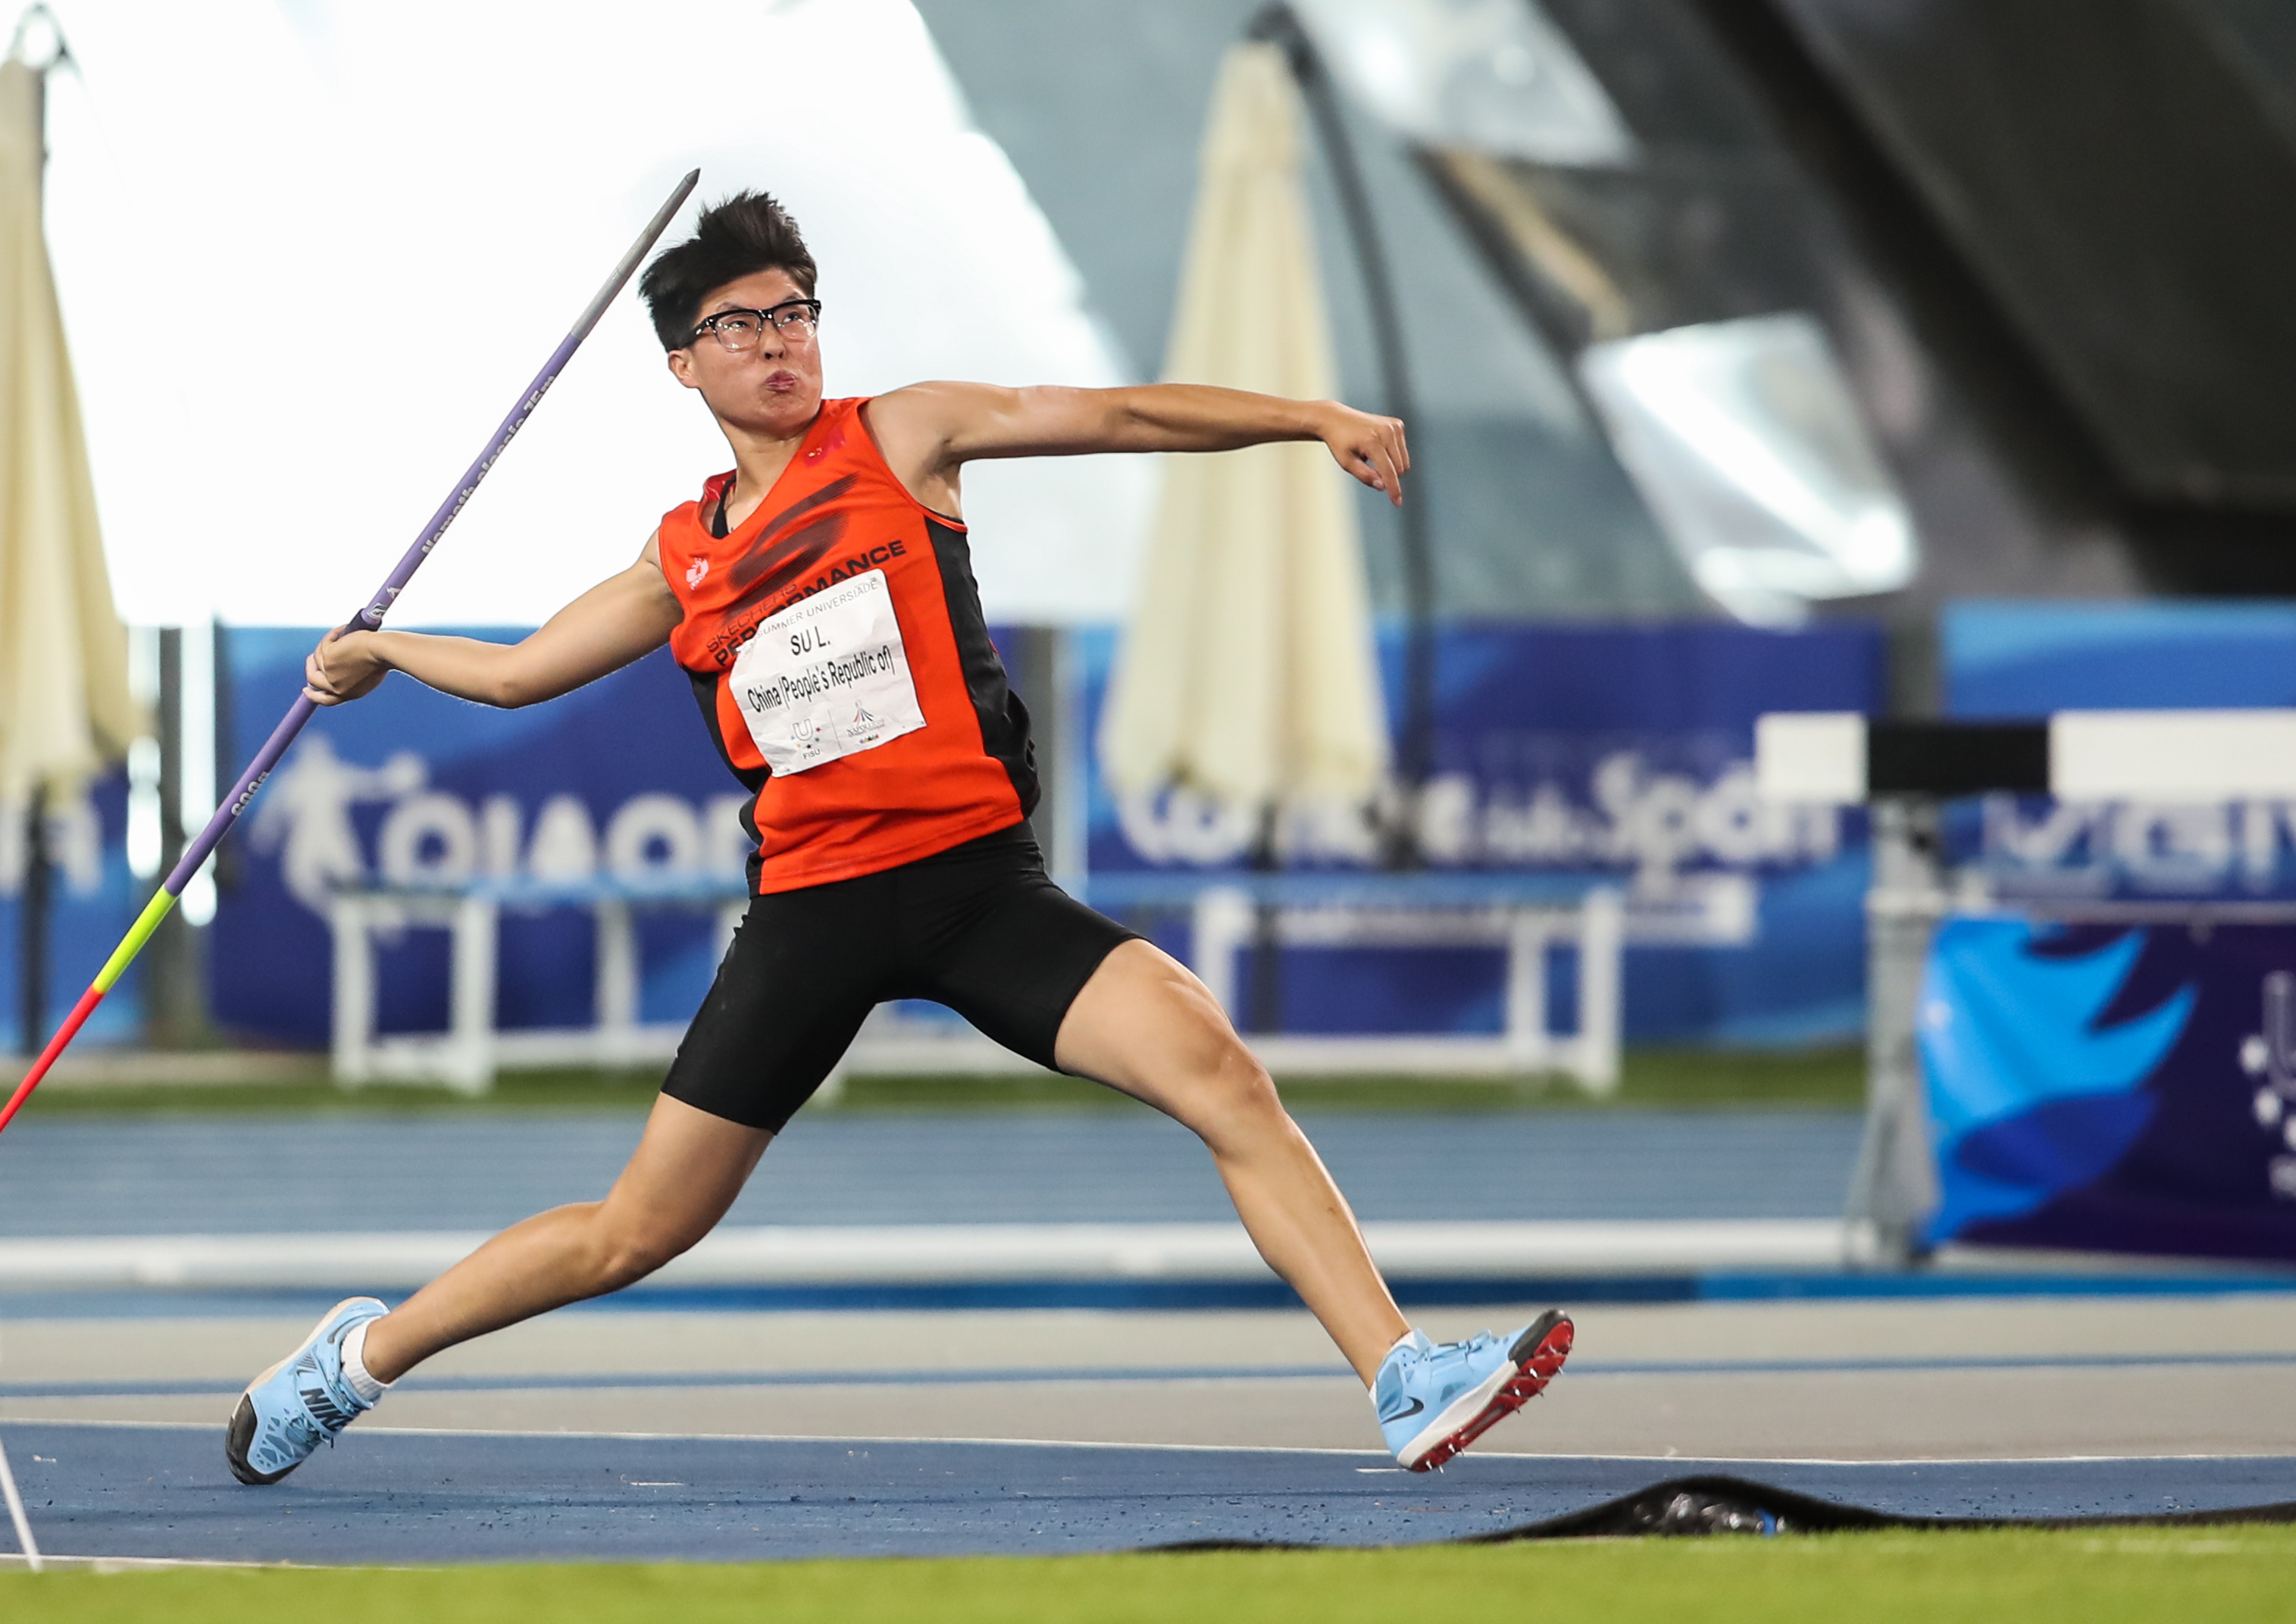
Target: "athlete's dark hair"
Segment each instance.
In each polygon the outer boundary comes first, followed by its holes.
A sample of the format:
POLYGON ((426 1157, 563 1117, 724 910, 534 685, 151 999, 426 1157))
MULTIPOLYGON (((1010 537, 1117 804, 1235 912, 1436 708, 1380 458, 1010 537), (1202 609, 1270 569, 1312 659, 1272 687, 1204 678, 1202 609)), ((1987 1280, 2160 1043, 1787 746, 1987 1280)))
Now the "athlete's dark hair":
POLYGON ((771 195, 743 190, 703 210, 690 238, 661 253, 645 270, 639 285, 659 337, 668 351, 684 348, 699 317, 701 302, 710 291, 757 272, 778 267, 786 272, 809 299, 815 292, 817 269, 794 220, 771 195))

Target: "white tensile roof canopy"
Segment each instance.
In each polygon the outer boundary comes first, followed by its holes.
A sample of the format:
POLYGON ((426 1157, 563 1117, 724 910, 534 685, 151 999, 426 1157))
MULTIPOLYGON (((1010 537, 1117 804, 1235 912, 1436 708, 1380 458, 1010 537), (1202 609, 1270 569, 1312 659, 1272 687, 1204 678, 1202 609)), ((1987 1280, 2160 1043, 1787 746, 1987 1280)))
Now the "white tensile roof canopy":
MULTIPOLYGON (((705 201, 746 185, 772 191, 792 209, 821 267, 829 390, 867 394, 930 376, 1095 385, 1123 381, 1123 365, 1085 310, 1080 280, 1002 152, 978 130, 907 0, 669 0, 651 7, 528 7, 414 0, 381 8, 348 0, 53 0, 79 70, 55 75, 50 103, 49 236, 80 381, 114 588, 130 622, 172 624, 213 612, 237 623, 318 624, 345 619, 412 537, 677 174, 699 163, 705 201)), ((701 405, 672 382, 634 296, 603 323, 402 601, 398 623, 532 623, 635 556, 656 519, 730 460, 701 405)), ((977 467, 966 476, 977 561, 992 619, 1101 620, 1123 613, 1153 477, 1138 458, 977 467)))

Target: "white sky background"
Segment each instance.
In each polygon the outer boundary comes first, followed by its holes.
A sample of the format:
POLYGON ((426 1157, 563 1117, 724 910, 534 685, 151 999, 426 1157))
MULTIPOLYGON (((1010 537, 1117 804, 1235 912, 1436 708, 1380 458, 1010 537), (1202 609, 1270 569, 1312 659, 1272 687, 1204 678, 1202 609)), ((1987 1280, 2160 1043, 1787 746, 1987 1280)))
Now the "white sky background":
MULTIPOLYGON (((348 619, 406 546, 677 176, 699 164, 701 202, 744 185, 770 189, 791 208, 820 266, 828 392, 874 393, 927 376, 1101 385, 1125 381, 1122 360, 1084 310, 1082 283, 1001 150, 972 127, 952 80, 907 0, 660 0, 642 9, 483 0, 51 0, 81 69, 51 77, 48 233, 80 386, 116 595, 128 621, 324 624, 348 619)), ((731 460, 699 399, 672 382, 633 289, 610 312, 400 601, 396 624, 532 623, 635 556, 658 517, 731 460)), ((1099 458, 971 466, 964 478, 977 569, 992 619, 1117 619, 1126 612, 1153 483, 1147 458, 1099 458)))

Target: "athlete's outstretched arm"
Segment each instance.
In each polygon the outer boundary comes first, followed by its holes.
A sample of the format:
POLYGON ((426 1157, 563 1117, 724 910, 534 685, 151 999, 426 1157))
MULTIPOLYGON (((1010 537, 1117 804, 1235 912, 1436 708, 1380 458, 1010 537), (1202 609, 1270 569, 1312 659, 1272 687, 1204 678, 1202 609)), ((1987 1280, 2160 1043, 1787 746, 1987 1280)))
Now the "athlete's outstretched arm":
POLYGON ((1012 388, 963 382, 927 382, 894 391, 870 403, 870 423, 897 473, 946 480, 964 462, 981 459, 1122 452, 1203 452, 1226 450, 1275 441, 1321 440, 1344 471, 1399 505, 1410 460, 1402 422, 1355 410, 1337 401, 1300 401, 1207 385, 1160 384, 1103 390, 1053 387, 1012 388))
POLYGON ((496 707, 515 708, 554 698, 627 665, 664 644, 681 619, 677 603, 660 569, 655 539, 650 539, 636 563, 587 591, 518 644, 500 644, 466 638, 387 630, 329 636, 308 659, 306 693, 320 705, 334 705, 364 696, 396 668, 446 693, 496 707))

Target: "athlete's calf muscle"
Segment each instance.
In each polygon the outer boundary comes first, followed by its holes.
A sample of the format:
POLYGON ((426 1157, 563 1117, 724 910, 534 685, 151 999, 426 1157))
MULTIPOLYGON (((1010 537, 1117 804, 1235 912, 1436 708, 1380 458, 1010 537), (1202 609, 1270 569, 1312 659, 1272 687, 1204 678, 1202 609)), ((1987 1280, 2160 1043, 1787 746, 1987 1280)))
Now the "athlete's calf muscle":
POLYGON ((554 1209, 497 1235, 373 1326, 368 1335, 368 1368, 387 1382, 446 1348, 556 1308, 629 1285, 688 1249, 715 1226, 742 1189, 773 1136, 665 1097, 658 1098, 637 1150, 603 1201, 554 1209))

